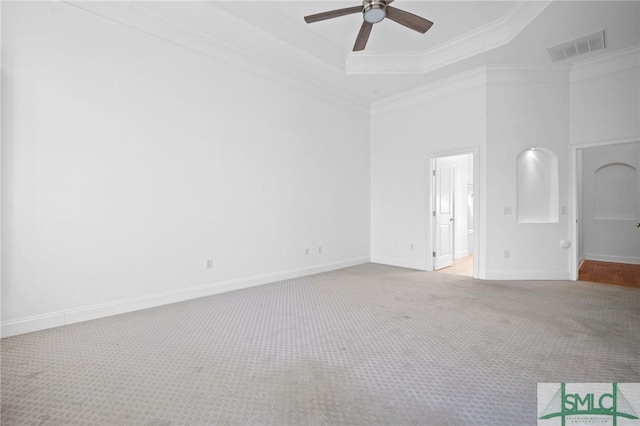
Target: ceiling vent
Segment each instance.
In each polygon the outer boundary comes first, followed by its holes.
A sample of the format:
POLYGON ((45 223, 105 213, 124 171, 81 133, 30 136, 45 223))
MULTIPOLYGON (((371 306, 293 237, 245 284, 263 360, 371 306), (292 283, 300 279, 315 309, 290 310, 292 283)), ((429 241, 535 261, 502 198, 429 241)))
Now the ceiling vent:
POLYGON ((596 50, 605 48, 604 33, 604 29, 598 31, 554 46, 548 47, 548 50, 553 62, 564 60, 596 50))

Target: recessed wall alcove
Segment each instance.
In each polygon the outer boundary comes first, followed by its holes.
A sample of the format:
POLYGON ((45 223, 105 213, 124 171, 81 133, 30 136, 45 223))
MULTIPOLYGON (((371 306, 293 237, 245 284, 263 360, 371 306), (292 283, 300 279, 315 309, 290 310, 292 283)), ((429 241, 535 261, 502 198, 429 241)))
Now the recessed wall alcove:
POLYGON ((543 148, 530 148, 518 154, 517 161, 517 222, 522 223, 557 223, 559 219, 559 197, 558 164, 557 156, 550 150, 543 148))
POLYGON ((598 168, 595 172, 595 219, 618 220, 635 219, 637 202, 636 197, 637 193, 636 184, 636 169, 629 164, 617 162, 606 164, 598 168))

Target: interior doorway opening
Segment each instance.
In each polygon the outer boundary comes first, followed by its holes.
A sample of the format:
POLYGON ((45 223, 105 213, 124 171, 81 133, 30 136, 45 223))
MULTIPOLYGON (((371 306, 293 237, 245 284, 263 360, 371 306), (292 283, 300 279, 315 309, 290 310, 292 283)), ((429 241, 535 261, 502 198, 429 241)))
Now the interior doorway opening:
POLYGON ((571 274, 573 279, 635 287, 640 284, 640 142, 633 140, 596 144, 574 148, 575 171, 573 193, 575 217, 573 233, 575 240, 571 274))
POLYGON ((468 276, 474 276, 474 242, 475 238, 474 219, 475 194, 474 187, 474 153, 469 153, 432 157, 432 163, 431 189, 432 241, 433 271, 468 276))

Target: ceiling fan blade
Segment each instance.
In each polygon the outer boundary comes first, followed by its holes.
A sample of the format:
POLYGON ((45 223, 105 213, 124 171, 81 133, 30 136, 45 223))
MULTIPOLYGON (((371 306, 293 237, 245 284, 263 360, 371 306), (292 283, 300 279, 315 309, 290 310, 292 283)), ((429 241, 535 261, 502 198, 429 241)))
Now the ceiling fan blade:
POLYGON ((362 5, 329 11, 307 16, 304 17, 304 19, 307 23, 311 23, 338 17, 351 14, 357 13, 361 13, 363 9, 362 5))
POLYGON ((373 24, 363 20, 363 23, 357 37, 356 41, 354 45, 353 51, 360 51, 364 50, 368 40, 373 24))
POLYGON ((387 6, 386 9, 386 17, 398 23, 418 32, 423 33, 430 29, 433 24, 434 23, 419 16, 413 14, 396 8, 395 7, 387 6))

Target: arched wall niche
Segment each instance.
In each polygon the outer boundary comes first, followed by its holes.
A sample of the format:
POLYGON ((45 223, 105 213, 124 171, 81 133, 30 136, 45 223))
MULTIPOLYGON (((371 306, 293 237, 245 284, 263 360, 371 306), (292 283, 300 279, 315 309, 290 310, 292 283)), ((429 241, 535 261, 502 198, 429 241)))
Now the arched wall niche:
POLYGON ((637 194, 637 172, 636 168, 629 164, 620 162, 612 162, 604 165, 595 170, 594 175, 595 191, 594 203, 595 201, 595 218, 603 220, 623 220, 634 219, 638 216, 636 210, 638 205, 637 194))
POLYGON ((557 223, 559 219, 559 195, 558 162, 557 156, 551 151, 545 148, 534 147, 522 151, 517 157, 517 222, 522 223, 557 223))

